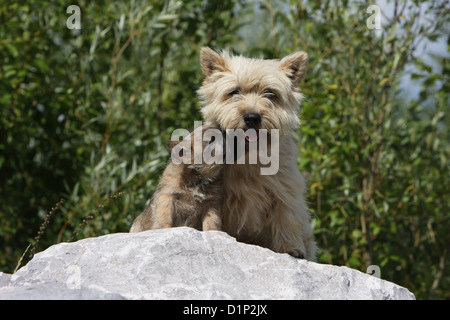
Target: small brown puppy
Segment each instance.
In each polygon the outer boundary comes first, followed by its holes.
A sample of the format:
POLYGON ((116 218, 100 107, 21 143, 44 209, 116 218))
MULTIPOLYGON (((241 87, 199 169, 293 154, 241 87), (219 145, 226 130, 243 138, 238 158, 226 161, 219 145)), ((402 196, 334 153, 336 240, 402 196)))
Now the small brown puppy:
POLYGON ((223 145, 223 135, 217 128, 210 126, 203 126, 197 128, 181 141, 170 141, 167 147, 172 156, 163 173, 156 191, 149 205, 135 220, 130 230, 131 233, 148 230, 184 226, 192 227, 201 230, 222 230, 222 199, 223 179, 222 175, 224 150, 223 145), (205 161, 206 154, 215 155, 214 159, 223 159, 220 161, 205 161), (210 129, 217 135, 209 135, 204 137, 205 132, 210 129), (202 148, 195 150, 194 146, 202 148), (219 135, 219 139, 215 138, 219 135))

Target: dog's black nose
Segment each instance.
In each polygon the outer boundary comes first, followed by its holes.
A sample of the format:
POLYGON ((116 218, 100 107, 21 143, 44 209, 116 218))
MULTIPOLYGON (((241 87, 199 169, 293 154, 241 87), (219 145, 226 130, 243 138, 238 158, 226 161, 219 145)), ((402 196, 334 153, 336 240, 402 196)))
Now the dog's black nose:
POLYGON ((256 128, 261 122, 261 118, 260 114, 256 113, 245 113, 243 117, 246 124, 249 128, 256 128))

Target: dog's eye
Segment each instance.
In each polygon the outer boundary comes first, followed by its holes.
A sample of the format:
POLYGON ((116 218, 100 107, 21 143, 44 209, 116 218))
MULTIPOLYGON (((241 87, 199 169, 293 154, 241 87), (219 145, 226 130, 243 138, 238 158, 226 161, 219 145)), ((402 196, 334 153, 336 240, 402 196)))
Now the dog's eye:
POLYGON ((276 94, 270 89, 265 89, 263 93, 263 97, 271 99, 271 98, 275 98, 276 96, 276 94))
POLYGON ((230 96, 232 96, 240 93, 240 90, 239 89, 235 89, 227 94, 230 96))

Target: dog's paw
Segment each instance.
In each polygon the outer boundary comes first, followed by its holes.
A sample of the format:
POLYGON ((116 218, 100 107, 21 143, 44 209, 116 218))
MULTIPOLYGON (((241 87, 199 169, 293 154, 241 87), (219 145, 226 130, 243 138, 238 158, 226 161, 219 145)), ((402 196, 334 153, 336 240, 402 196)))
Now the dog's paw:
POLYGON ((302 251, 298 250, 289 250, 287 253, 292 256, 299 259, 305 259, 305 255, 302 251))
POLYGON ((274 252, 275 251, 281 253, 286 253, 293 257, 300 259, 306 259, 308 258, 306 249, 305 248, 303 244, 304 243, 300 243, 292 244, 286 243, 279 248, 275 248, 274 252))

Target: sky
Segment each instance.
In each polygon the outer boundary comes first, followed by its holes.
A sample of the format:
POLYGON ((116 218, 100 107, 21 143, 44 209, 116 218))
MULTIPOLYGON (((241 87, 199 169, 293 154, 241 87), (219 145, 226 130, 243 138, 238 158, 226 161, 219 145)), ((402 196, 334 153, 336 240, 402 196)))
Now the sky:
MULTIPOLYGON (((448 50, 447 41, 447 37, 443 36, 432 42, 425 38, 418 46, 416 55, 420 55, 425 63, 433 68, 433 73, 442 73, 442 66, 433 58, 434 55, 450 58, 450 53, 448 50)), ((418 72, 412 63, 411 63, 406 66, 404 74, 400 82, 400 89, 407 100, 417 99, 420 92, 421 80, 412 80, 410 77, 411 73, 418 72)), ((381 28, 388 23, 387 18, 391 18, 394 13, 394 1, 382 0, 377 0, 376 3, 384 13, 381 16, 381 28)), ((407 8, 412 2, 412 0, 406 0, 406 8, 404 14, 407 18, 410 13, 407 8)), ((423 16, 421 23, 425 26, 429 25, 427 19, 432 19, 432 17, 423 16)), ((424 12, 426 10, 430 3, 425 1, 420 4, 424 12)), ((443 85, 439 80, 436 85, 441 86, 443 85)), ((450 34, 450 26, 447 26, 449 30, 446 34, 450 34)), ((403 1, 399 2, 403 5, 403 1)))

